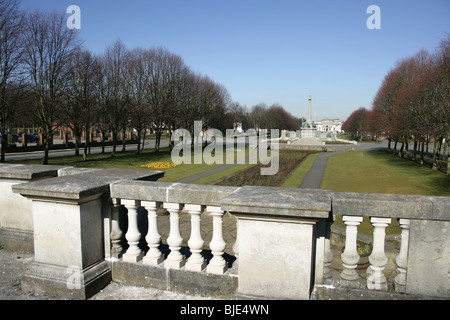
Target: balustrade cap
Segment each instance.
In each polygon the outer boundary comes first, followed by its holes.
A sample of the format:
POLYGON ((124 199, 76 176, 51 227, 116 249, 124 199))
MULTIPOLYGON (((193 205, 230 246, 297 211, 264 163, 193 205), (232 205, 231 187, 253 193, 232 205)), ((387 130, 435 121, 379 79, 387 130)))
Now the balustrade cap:
POLYGON ((110 184, 126 179, 140 179, 155 180, 162 176, 165 172, 157 171, 151 171, 119 169, 102 169, 78 174, 68 175, 37 181, 15 185, 12 188, 13 191, 27 197, 60 199, 79 200, 92 196, 106 193, 110 191, 110 184))
POLYGON ((33 164, 29 165, 21 164, 0 164, 0 178, 7 179, 30 180, 35 180, 44 178, 55 177, 58 175, 58 170, 66 167, 61 166, 43 165, 33 164))
POLYGON ((214 205, 220 205, 220 200, 235 191, 238 187, 230 187, 176 183, 160 182, 151 182, 125 180, 111 184, 111 198, 132 199, 146 201, 169 202, 187 204, 214 205))
POLYGON ((341 215, 383 217, 418 219, 445 220, 450 220, 450 197, 439 197, 416 195, 386 194, 360 193, 338 192, 333 192, 332 202, 333 210, 333 214, 341 215))
POLYGON ((235 213, 252 213, 276 216, 285 216, 311 218, 328 218, 331 207, 331 191, 315 189, 295 189, 287 188, 265 187, 246 186, 238 189, 229 196, 219 201, 223 209, 235 213))
POLYGON ((19 193, 23 196, 33 198, 63 199, 72 200, 80 200, 95 195, 105 193, 109 191, 109 184, 118 180, 120 178, 87 176, 81 175, 72 175, 70 176, 59 177, 25 183, 12 186, 13 192, 19 193))

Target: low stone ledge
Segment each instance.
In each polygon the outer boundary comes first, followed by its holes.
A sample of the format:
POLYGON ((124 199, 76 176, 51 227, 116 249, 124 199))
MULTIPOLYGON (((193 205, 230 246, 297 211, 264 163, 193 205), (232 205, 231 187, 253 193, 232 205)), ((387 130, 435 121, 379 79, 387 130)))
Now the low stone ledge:
POLYGON ((99 178, 94 176, 67 176, 48 179, 41 181, 15 185, 12 188, 13 192, 19 193, 23 196, 30 198, 46 198, 57 199, 80 200, 95 195, 108 192, 109 190, 109 184, 117 181, 117 178, 107 178, 103 177, 99 178))
POLYGON ((5 179, 28 180, 35 180, 44 178, 55 177, 58 175, 58 170, 66 168, 62 166, 40 165, 34 164, 30 165, 20 164, 0 164, 0 179, 5 179))
POLYGON ((239 188, 238 187, 216 186, 205 185, 183 184, 175 184, 168 190, 169 202, 182 203, 189 203, 194 204, 216 206, 220 205, 220 200, 230 195, 239 188))
POLYGON ((443 196, 439 197, 435 196, 437 197, 431 197, 431 200, 433 204, 433 208, 432 219, 437 220, 450 221, 450 197, 445 197, 443 196))
POLYGON ((106 193, 110 191, 110 184, 121 181, 125 179, 156 180, 165 174, 164 172, 156 171, 151 172, 138 170, 114 169, 100 169, 95 171, 71 175, 65 175, 40 181, 34 181, 27 183, 14 185, 12 188, 13 192, 18 193, 24 196, 32 198, 52 198, 76 200, 80 200, 84 198, 102 193, 106 193))
POLYGON ((238 285, 238 278, 229 274, 219 275, 210 274, 204 271, 200 272, 187 271, 184 267, 181 269, 172 269, 161 266, 149 266, 142 263, 130 263, 119 260, 117 261, 109 261, 112 272, 112 281, 125 285, 147 288, 152 288, 185 294, 196 294, 210 297, 221 298, 229 298, 234 294, 238 285))
POLYGON ((138 181, 125 180, 111 184, 111 197, 125 199, 133 199, 145 201, 170 202, 177 203, 184 203, 206 205, 212 205, 219 206, 221 199, 226 197, 234 192, 238 187, 232 187, 216 186, 161 182, 155 183, 151 183, 143 181, 138 181))
POLYGON ((415 195, 383 194, 360 193, 340 192, 332 192, 332 199, 333 214, 339 215, 356 216, 368 216, 394 218, 423 219, 433 219, 433 216, 443 216, 447 214, 442 211, 449 207, 448 199, 437 200, 433 200, 434 197, 415 195), (438 212, 433 215, 433 201, 439 201, 438 212))
POLYGON ((305 189, 278 188, 268 187, 252 187, 246 186, 236 190, 229 196, 221 200, 220 202, 223 209, 234 213, 243 213, 282 216, 310 218, 328 218, 331 207, 331 194, 328 190, 305 189))

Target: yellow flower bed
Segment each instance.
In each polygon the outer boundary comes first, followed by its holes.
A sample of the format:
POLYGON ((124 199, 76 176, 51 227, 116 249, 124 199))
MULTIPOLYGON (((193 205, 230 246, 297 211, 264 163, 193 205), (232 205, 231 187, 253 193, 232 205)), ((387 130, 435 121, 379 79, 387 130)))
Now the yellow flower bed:
POLYGON ((151 163, 142 165, 140 166, 146 168, 159 169, 166 169, 176 167, 176 164, 172 162, 154 162, 156 163, 151 163))

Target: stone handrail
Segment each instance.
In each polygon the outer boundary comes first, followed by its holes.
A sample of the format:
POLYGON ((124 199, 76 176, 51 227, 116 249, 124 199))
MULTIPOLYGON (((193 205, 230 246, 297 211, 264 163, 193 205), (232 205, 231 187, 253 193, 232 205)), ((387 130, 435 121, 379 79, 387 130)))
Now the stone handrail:
MULTIPOLYGON (((387 260, 385 249, 385 228, 396 218, 402 231, 400 249, 396 258, 397 272, 393 285, 394 293, 449 298, 450 201, 448 197, 332 192, 327 190, 295 189, 260 187, 225 187, 156 182, 162 173, 144 171, 78 170, 74 168, 59 168, 57 174, 49 173, 47 179, 34 180, 29 177, 11 182, 11 173, 0 182, 0 187, 8 188, 28 201, 26 210, 32 211, 35 261, 22 279, 22 287, 70 298, 88 298, 111 280, 132 284, 179 290, 182 282, 189 282, 189 290, 201 291, 210 285, 217 291, 227 286, 237 298, 308 299, 317 289, 344 287, 380 292, 388 291, 388 281, 384 275, 387 260), (370 261, 364 286, 356 269, 359 258, 357 251, 357 228, 365 216, 369 217, 374 228, 370 261), (341 215, 345 226, 345 248, 341 255, 342 269, 338 279, 332 277, 330 266, 333 256, 330 246, 330 229, 334 215, 341 215), (236 241, 233 245, 234 260, 232 267, 224 261, 225 247, 222 226, 224 215, 227 211, 236 218, 236 241), (162 253, 157 211, 163 208, 167 210, 169 223, 168 250, 162 253), (191 230, 187 248, 183 248, 179 225, 182 210, 188 214, 191 230), (204 243, 201 228, 202 214, 206 211, 212 215, 212 238, 209 244, 204 243), (147 214, 144 233, 139 212, 145 209, 147 214), (210 246, 212 258, 206 259, 203 254, 204 245, 210 246), (68 275, 73 275, 74 283, 66 283, 68 275), (141 247, 143 241, 149 250, 144 252, 141 247), (126 218, 125 227, 119 218, 126 218)), ((21 214, 12 207, 2 215, 2 230, 11 215, 21 214)))

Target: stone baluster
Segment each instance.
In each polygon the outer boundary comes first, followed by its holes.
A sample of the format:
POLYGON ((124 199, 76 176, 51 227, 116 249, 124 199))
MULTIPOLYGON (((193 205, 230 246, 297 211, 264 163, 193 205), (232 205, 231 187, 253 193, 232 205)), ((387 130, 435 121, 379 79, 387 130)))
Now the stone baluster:
POLYGON ((223 227, 222 229, 224 211, 220 207, 212 206, 208 206, 207 211, 212 215, 213 219, 213 234, 212 239, 210 243, 210 247, 212 251, 213 257, 208 265, 207 270, 208 273, 219 274, 224 274, 227 269, 227 264, 223 257, 224 252, 226 245, 226 243, 223 238, 223 227))
POLYGON ((144 264, 156 266, 163 262, 164 258, 159 248, 161 240, 161 236, 158 230, 157 215, 157 210, 161 204, 160 202, 146 201, 142 201, 141 204, 148 212, 148 232, 145 238, 149 247, 149 250, 146 255, 143 259, 144 264))
POLYGON ((170 216, 170 231, 168 239, 167 237, 167 242, 171 251, 164 263, 165 266, 171 268, 175 269, 179 269, 185 265, 185 259, 180 252, 181 246, 183 240, 180 233, 179 222, 179 214, 182 208, 182 205, 177 203, 164 203, 164 208, 169 212, 170 216))
POLYGON ((372 217, 371 222, 374 227, 373 238, 373 249, 371 254, 369 258, 371 273, 367 280, 367 285, 368 289, 375 290, 387 290, 387 281, 383 271, 388 260, 385 254, 385 231, 386 227, 390 224, 392 218, 380 218, 372 217))
POLYGON ((402 229, 401 240, 401 245, 399 254, 396 258, 397 268, 399 273, 397 275, 394 280, 395 291, 401 293, 406 293, 406 274, 408 255, 409 239, 410 219, 399 219, 399 225, 402 229))
POLYGON ((111 247, 111 256, 115 258, 120 258, 122 254, 123 249, 121 245, 121 241, 123 233, 120 227, 119 220, 119 212, 121 205, 121 201, 117 198, 112 198, 111 215, 111 223, 110 227, 111 229, 110 233, 111 247))
POLYGON ((201 254, 203 247, 204 241, 201 235, 201 214, 205 207, 201 205, 185 204, 185 209, 191 216, 191 234, 188 243, 191 253, 191 255, 187 261, 185 266, 186 270, 191 271, 195 271, 199 272, 203 270, 206 266, 205 260, 201 254))
POLYGON ((331 245, 330 241, 331 237, 331 226, 333 222, 333 218, 327 219, 326 226, 324 245, 324 261, 323 280, 324 284, 330 284, 333 282, 332 275, 330 268, 331 262, 333 258, 333 254, 331 250, 331 245))
POLYGON ((128 229, 124 237, 128 240, 129 247, 126 252, 123 256, 123 261, 128 262, 137 262, 141 260, 144 255, 142 251, 138 246, 141 236, 141 235, 138 229, 137 213, 137 209, 140 205, 140 200, 130 200, 122 199, 122 204, 127 208, 128 212, 128 229))
POLYGON ((357 252, 357 226, 363 221, 363 217, 347 216, 343 216, 343 221, 346 226, 346 236, 345 249, 341 256, 344 268, 340 275, 341 281, 341 286, 354 287, 359 287, 358 281, 359 277, 357 271, 355 270, 360 257, 357 252))

